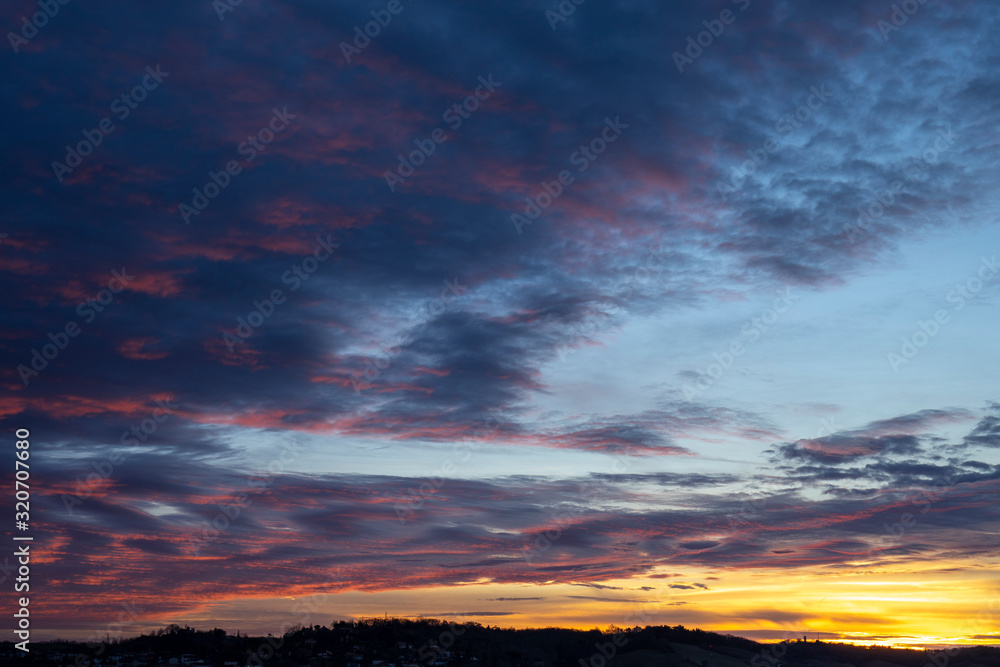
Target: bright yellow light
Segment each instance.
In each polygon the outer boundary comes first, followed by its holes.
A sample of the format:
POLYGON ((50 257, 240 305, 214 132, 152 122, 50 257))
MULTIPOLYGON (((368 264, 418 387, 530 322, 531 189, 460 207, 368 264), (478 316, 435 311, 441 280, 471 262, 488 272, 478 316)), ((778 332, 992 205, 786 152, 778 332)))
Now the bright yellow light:
MULTIPOLYGON (((674 625, 742 635, 762 642, 806 637, 825 641, 913 648, 974 644, 996 644, 1000 639, 1000 589, 996 575, 981 565, 970 563, 908 562, 905 568, 881 568, 876 571, 823 568, 730 571, 671 568, 641 579, 622 579, 593 582, 526 584, 498 584, 484 579, 460 586, 363 593, 354 591, 329 595, 315 622, 327 622, 335 618, 384 616, 427 616, 517 628, 555 626, 583 629, 656 625, 674 625)), ((245 599, 207 605, 200 612, 202 618, 240 618, 243 631, 273 631, 274 619, 291 616, 293 597, 249 601, 245 599)), ((317 591, 290 591, 297 599, 317 591)))

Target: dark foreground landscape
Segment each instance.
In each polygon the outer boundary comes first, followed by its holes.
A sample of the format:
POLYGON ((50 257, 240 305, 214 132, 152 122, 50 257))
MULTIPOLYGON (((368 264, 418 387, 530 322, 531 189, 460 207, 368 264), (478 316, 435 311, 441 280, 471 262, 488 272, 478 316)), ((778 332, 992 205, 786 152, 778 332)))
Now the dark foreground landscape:
POLYGON ((433 665, 447 667, 717 667, 980 667, 1000 666, 1000 647, 974 647, 941 651, 928 651, 834 644, 802 638, 778 644, 763 644, 743 638, 674 626, 582 631, 552 628, 522 630, 430 620, 370 619, 292 630, 280 637, 231 636, 223 630, 199 631, 174 625, 149 635, 120 640, 109 638, 103 643, 51 642, 31 644, 27 657, 10 642, 0 644, 1 664, 89 667, 156 667, 165 666, 258 667, 427 667, 433 665))

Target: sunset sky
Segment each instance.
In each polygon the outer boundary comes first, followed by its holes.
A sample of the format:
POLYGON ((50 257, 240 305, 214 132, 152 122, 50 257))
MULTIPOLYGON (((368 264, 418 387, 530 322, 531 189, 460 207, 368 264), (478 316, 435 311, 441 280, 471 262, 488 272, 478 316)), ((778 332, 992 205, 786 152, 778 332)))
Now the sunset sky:
MULTIPOLYGON (((1000 407, 997 308, 1000 291, 1000 4, 965 1, 590 0, 485 2, 197 0, 154 4, 67 2, 48 17, 34 1, 5 3, 1 248, 4 433, 31 430, 32 639, 135 635, 174 623, 260 634, 361 616, 432 616, 510 627, 680 624, 771 641, 791 636, 899 645, 1000 644, 1000 407)), ((6 610, 15 604, 9 556, 0 565, 6 610)))

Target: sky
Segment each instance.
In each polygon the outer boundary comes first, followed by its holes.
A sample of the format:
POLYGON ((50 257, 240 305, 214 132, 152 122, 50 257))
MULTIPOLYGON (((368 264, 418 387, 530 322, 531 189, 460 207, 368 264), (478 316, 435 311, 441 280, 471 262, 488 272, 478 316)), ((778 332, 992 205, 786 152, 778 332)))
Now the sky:
MULTIPOLYGON (((134 3, 4 3, 0 258, 4 434, 30 431, 30 527, 6 532, 33 536, 30 587, 33 639, 132 636, 174 623, 254 634, 375 615, 461 619, 502 627, 684 625, 776 642, 789 636, 898 645, 997 644, 1000 396, 996 395, 1000 122, 1000 3, 964 1, 527 2, 181 0, 136 10, 134 3)), ((14 607, 12 555, 0 567, 7 606, 14 607)))

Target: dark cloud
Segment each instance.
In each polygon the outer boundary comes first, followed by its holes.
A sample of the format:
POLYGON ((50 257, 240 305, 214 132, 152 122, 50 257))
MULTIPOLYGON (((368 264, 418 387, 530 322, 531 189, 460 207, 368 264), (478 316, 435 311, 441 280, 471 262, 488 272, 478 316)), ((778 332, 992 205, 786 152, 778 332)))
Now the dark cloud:
POLYGON ((972 413, 963 409, 926 410, 893 418, 875 421, 859 429, 834 433, 821 437, 779 445, 775 453, 779 459, 821 464, 847 463, 857 459, 899 455, 917 456, 924 453, 926 443, 936 443, 931 433, 939 425, 967 421, 972 413))
POLYGON ((992 413, 982 418, 973 430, 964 440, 964 444, 971 446, 994 448, 1000 446, 1000 404, 994 403, 990 405, 992 413))
POLYGON ((711 549, 719 544, 719 542, 708 540, 701 541, 681 542, 680 546, 686 549, 699 550, 711 549))

